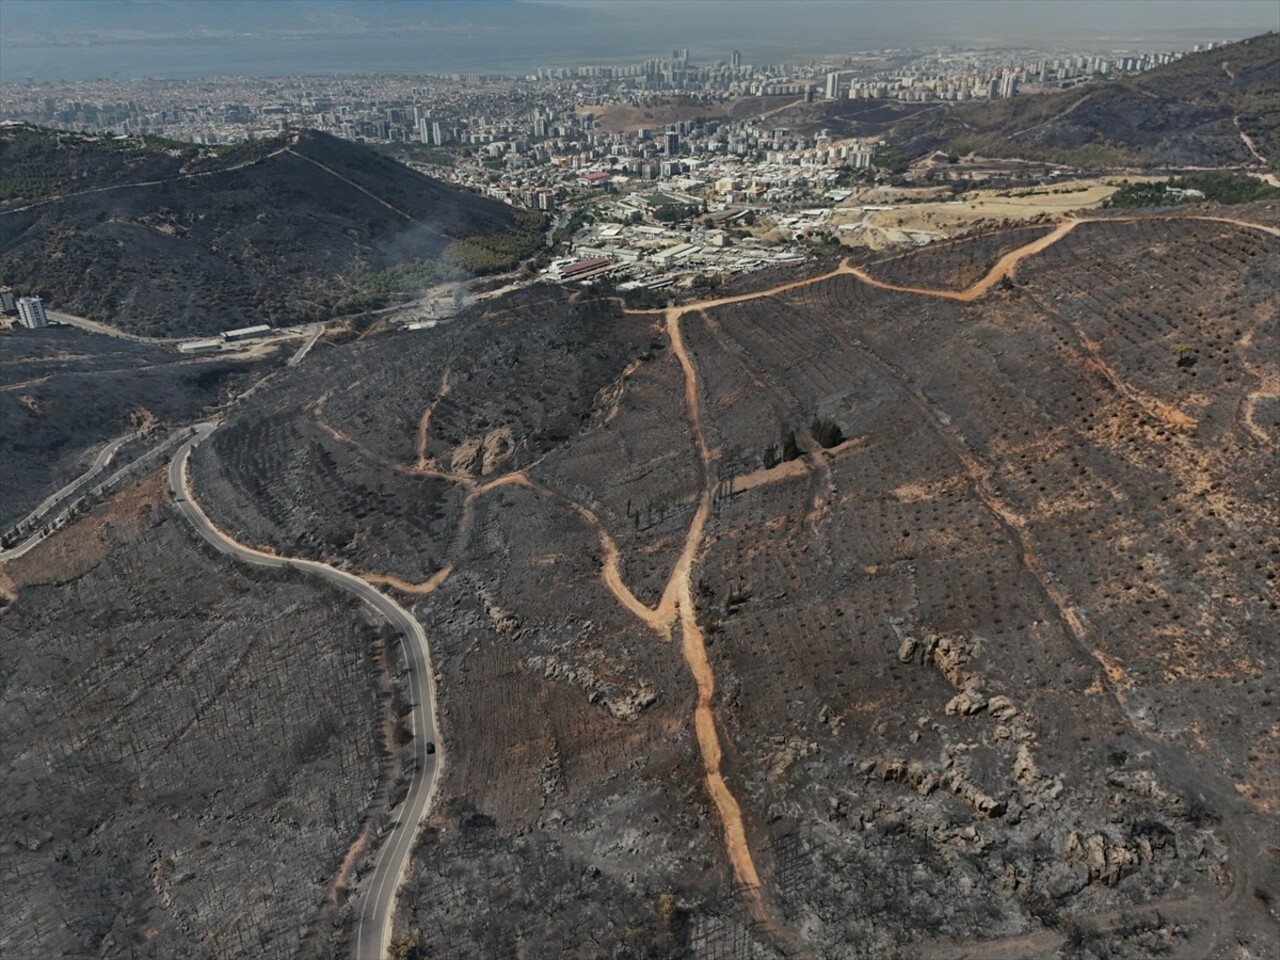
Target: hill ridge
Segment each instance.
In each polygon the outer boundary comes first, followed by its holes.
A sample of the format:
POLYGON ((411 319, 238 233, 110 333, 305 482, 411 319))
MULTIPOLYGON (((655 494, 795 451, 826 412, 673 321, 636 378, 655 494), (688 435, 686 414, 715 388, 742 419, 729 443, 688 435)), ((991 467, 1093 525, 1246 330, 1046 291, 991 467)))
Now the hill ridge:
POLYGON ((421 174, 364 146, 309 129, 285 131, 273 138, 217 149, 150 138, 111 139, 22 126, 0 130, 1 195, 12 202, 0 210, 0 275, 20 290, 37 293, 63 310, 112 323, 127 331, 159 335, 201 334, 260 320, 276 324, 312 322, 380 305, 419 285, 511 267, 538 247, 540 219, 421 174))

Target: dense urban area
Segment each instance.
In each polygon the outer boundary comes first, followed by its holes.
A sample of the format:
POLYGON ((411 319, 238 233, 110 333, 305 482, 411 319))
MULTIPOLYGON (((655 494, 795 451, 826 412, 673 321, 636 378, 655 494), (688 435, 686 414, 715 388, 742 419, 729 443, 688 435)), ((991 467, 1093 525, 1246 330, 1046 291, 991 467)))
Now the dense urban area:
MULTIPOLYGON (((1100 184, 1075 185, 1076 170, 1069 163, 1017 163, 944 153, 911 169, 903 151, 885 138, 896 123, 948 103, 1035 98, 1174 63, 1188 52, 880 51, 816 63, 752 65, 736 50, 730 61, 699 66, 685 49, 636 64, 541 69, 531 76, 311 77, 15 83, 0 88, 0 124, 32 124, 130 143, 179 141, 210 145, 267 142, 303 127, 371 145, 435 178, 543 216, 555 256, 537 263, 546 279, 582 282, 604 278, 624 290, 704 285, 763 268, 796 263, 825 248, 917 246, 1006 219, 1026 219, 1048 192, 1085 192, 1071 199, 1096 202, 1110 190, 1100 184), (901 204, 954 200, 952 194, 984 185, 1030 188, 1031 203, 982 203, 932 219, 922 207, 902 216, 901 204), (915 194, 885 186, 947 187, 915 194)), ((457 291, 440 287, 409 322, 432 322, 458 306, 457 291)), ((12 173, 4 189, 11 198, 39 190, 40 169, 12 173)), ((316 316, 252 317, 292 326, 316 316)), ((263 325, 247 322, 232 333, 237 339, 263 325)), ((214 349, 218 344, 206 338, 188 349, 214 349)), ((1050 201, 1039 206, 1046 213, 1065 205, 1050 201)))

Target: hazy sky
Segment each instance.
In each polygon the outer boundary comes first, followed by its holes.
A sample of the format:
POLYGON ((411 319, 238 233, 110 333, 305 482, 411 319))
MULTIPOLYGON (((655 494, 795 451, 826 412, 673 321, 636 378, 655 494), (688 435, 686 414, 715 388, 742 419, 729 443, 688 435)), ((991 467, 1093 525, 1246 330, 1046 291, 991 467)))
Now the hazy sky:
POLYGON ((1210 39, 1237 39, 1280 28, 1280 0, 303 0, 0 0, 0 80, 185 75, 356 72, 526 72, 534 67, 640 59, 687 47, 694 62, 711 62, 737 47, 749 63, 887 47, 965 45, 1000 45, 1063 48, 1184 47, 1210 39))
POLYGON ((1052 43, 1061 38, 1166 35, 1179 32, 1231 33, 1242 37, 1280 28, 1279 0, 778 0, 529 0, 595 12, 626 7, 638 18, 665 20, 670 31, 683 29, 700 36, 727 29, 739 32, 771 33, 780 29, 818 43, 846 37, 918 34, 922 37, 954 36, 959 40, 1026 41, 1052 43))

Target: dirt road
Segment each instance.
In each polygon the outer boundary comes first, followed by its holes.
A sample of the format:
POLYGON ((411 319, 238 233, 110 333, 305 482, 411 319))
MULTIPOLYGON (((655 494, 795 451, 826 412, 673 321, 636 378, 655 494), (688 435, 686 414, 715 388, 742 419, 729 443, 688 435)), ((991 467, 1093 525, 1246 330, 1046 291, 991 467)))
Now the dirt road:
MULTIPOLYGON (((682 334, 682 319, 691 312, 773 296, 846 274, 870 285, 906 293, 970 302, 982 296, 1026 259, 1050 246, 1089 219, 1066 219, 1053 231, 1001 257, 982 278, 964 290, 903 287, 879 281, 845 261, 833 271, 754 292, 670 307, 662 313, 673 350, 684 376, 684 408, 691 441, 697 450, 701 473, 697 506, 657 605, 650 607, 640 602, 622 579, 622 555, 602 520, 587 506, 534 480, 525 472, 510 473, 482 483, 471 477, 436 472, 426 455, 428 430, 434 406, 448 392, 448 376, 415 426, 415 464, 384 464, 391 470, 442 477, 467 489, 466 506, 457 532, 465 532, 474 498, 501 486, 516 485, 548 497, 575 512, 596 533, 602 549, 601 579, 620 605, 667 641, 679 626, 681 654, 697 688, 693 722, 707 792, 721 827, 722 841, 737 885, 754 920, 785 954, 803 953, 792 933, 772 916, 763 893, 742 809, 722 768, 723 752, 714 710, 715 678, 697 616, 693 579, 710 511, 712 482, 718 451, 709 446, 703 429, 697 363, 682 334)), ((388 943, 395 896, 408 861, 413 835, 429 804, 435 782, 433 765, 427 787, 419 779, 411 790, 402 824, 379 853, 378 866, 362 903, 357 941, 357 957, 380 955, 388 943), (366 932, 366 921, 377 933, 366 932)), ((369 584, 381 584, 412 595, 430 593, 451 574, 451 564, 421 583, 412 583, 389 573, 364 573, 360 579, 314 562, 275 557, 239 546, 218 531, 212 535, 251 564, 298 566, 330 579, 383 610, 376 598, 388 599, 369 584), (360 583, 361 593, 347 581, 360 583)), ((1065 623, 1067 632, 1089 650, 1072 606, 1047 581, 1025 536, 1024 523, 992 494, 985 472, 956 438, 943 431, 985 498, 1007 526, 1065 623)), ((1280 237, 1280 229, 1221 216, 1159 217, 1223 222, 1280 237)), ((316 406, 317 421, 337 438, 363 449, 355 440, 322 422, 323 398, 316 406)), ((421 659, 425 666, 415 671, 431 680, 425 637, 421 636, 421 659)), ((434 724, 434 694, 421 694, 431 715, 422 720, 434 724)), ((422 627, 403 625, 413 647, 422 627)), ((185 468, 187 447, 178 459, 185 468)), ((1127 222, 1141 218, 1104 218, 1127 222)))
POLYGON ((112 185, 46 197, 22 206, 0 210, 0 216, 22 212, 38 207, 81 196, 126 189, 153 186, 207 177, 237 171, 257 164, 285 152, 289 148, 281 148, 261 157, 230 166, 214 170, 183 175, 155 180, 112 185))

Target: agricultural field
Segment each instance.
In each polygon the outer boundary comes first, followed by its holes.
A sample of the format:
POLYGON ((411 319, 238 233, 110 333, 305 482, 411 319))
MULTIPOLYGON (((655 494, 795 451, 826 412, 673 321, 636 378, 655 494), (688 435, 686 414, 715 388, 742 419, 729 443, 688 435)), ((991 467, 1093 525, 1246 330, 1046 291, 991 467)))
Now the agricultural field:
POLYGON ((767 288, 741 282, 707 300, 646 311, 535 287, 422 337, 401 333, 328 348, 246 401, 192 458, 193 490, 215 521, 242 542, 342 565, 411 603, 432 644, 447 765, 397 905, 394 936, 402 955, 822 957, 1022 955, 1126 958, 1276 953, 1280 864, 1269 850, 1280 813, 1280 738, 1275 727, 1280 438, 1274 285, 1280 259, 1273 212, 1261 205, 1171 216, 1114 217, 993 232, 866 265, 838 265, 767 288))
POLYGON ((152 473, 1 571, 0 658, 3 820, 8 847, 0 869, 6 892, 0 938, 6 956, 254 957, 343 956, 346 891, 365 868, 367 832, 379 826, 377 804, 396 790, 391 716, 398 693, 389 679, 385 638, 350 599, 294 575, 263 576, 199 546, 167 501, 159 473, 152 473))

